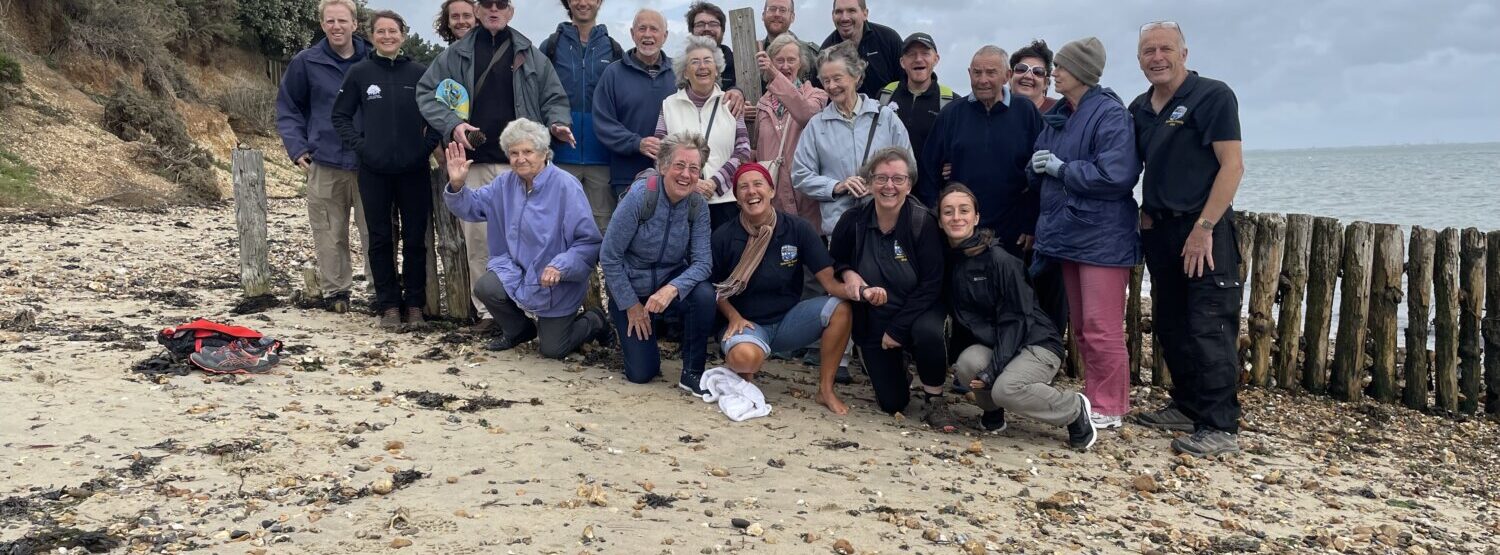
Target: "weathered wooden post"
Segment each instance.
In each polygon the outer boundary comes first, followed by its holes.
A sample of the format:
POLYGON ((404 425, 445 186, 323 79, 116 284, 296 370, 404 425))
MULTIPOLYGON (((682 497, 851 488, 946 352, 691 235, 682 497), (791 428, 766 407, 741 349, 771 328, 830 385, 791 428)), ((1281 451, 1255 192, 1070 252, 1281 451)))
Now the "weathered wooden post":
POLYGON ((1283 262, 1286 218, 1279 214, 1260 214, 1258 218, 1257 235, 1255 242, 1253 278, 1250 295, 1248 324, 1251 341, 1251 384, 1264 387, 1270 384, 1272 348, 1277 338, 1274 317, 1274 305, 1283 262))
POLYGON ((1485 411, 1490 414, 1500 414, 1500 230, 1489 232, 1487 236, 1487 268, 1486 316, 1484 320, 1484 330, 1485 380, 1486 384, 1485 399, 1485 411))
POLYGON ((1142 308, 1142 286, 1144 270, 1144 265, 1138 264, 1132 270, 1128 290, 1126 313, 1127 349, 1130 367, 1131 385, 1143 385, 1141 374, 1141 366, 1143 354, 1142 308))
POLYGON ((756 34, 757 24, 753 8, 736 8, 729 12, 730 32, 734 54, 736 86, 741 90, 746 101, 753 111, 762 94, 762 77, 756 61, 756 54, 760 49, 756 34))
POLYGON ((1257 231, 1259 215, 1252 212, 1234 211, 1234 222, 1239 241, 1238 247, 1240 262, 1238 270, 1239 283, 1245 283, 1249 277, 1257 236, 1257 231))
MULTIPOLYGON (((466 249, 457 219, 447 208, 443 198, 444 190, 449 183, 444 156, 438 156, 438 168, 432 172, 432 188, 434 211, 432 217, 436 233, 435 244, 442 268, 442 296, 447 306, 449 317, 461 322, 467 322, 472 316, 472 308, 469 272, 466 249)), ((481 268, 475 271, 485 271, 481 268)))
POLYGON ((1439 235, 1434 258, 1435 342, 1434 371, 1436 386, 1436 408, 1454 414, 1458 409, 1458 350, 1460 289, 1459 284, 1460 252, 1460 231, 1455 228, 1446 228, 1439 235))
MULTIPOLYGON (((1152 336, 1153 342, 1153 364, 1152 379, 1151 383, 1153 387, 1163 388, 1170 391, 1173 386, 1173 382, 1167 362, 1166 358, 1165 349, 1162 343, 1160 334, 1153 330, 1152 336)), ((1155 323, 1153 320, 1153 327, 1154 329, 1155 323)))
POLYGON ((1374 226, 1375 238, 1375 255, 1370 291, 1370 321, 1369 332, 1374 345, 1372 391, 1373 397, 1382 402, 1394 402, 1398 395, 1397 353, 1398 339, 1398 311, 1403 295, 1401 282, 1404 258, 1404 247, 1399 227, 1391 224, 1379 224, 1374 226))
POLYGON ((1348 401, 1358 401, 1363 395, 1363 373, 1365 358, 1366 321, 1368 316, 1371 274, 1371 264, 1373 256, 1373 234, 1369 223, 1357 221, 1346 227, 1340 295, 1341 299, 1333 369, 1329 390, 1333 397, 1348 401))
POLYGON ((1329 361, 1329 339, 1334 296, 1343 250, 1343 240, 1342 229, 1336 218, 1318 217, 1314 219, 1309 262, 1309 281, 1307 297, 1306 326, 1302 341, 1306 354, 1303 364, 1303 374, 1302 385, 1308 392, 1321 393, 1326 392, 1329 361))
POLYGON ((1406 356, 1404 366, 1405 383, 1403 393, 1403 404, 1411 409, 1424 410, 1428 407, 1430 391, 1431 369, 1429 363, 1427 344, 1430 331, 1433 277, 1434 252, 1436 247, 1437 235, 1435 231, 1417 226, 1412 227, 1407 266, 1408 325, 1405 336, 1406 356))
MULTIPOLYGON (((433 214, 429 214, 428 223, 424 232, 424 239, 426 256, 425 267, 426 271, 425 302, 424 312, 427 316, 433 317, 441 315, 441 284, 437 264, 438 257, 436 252, 434 239, 435 225, 433 214)), ((443 207, 433 207, 437 210, 443 210, 443 207)))
POLYGON ((1462 231, 1460 287, 1460 326, 1459 337, 1460 383, 1461 398, 1459 406, 1460 413, 1471 414, 1478 411, 1482 394, 1481 335, 1485 292, 1485 235, 1476 228, 1468 228, 1462 231))
POLYGON ((1300 380, 1299 361, 1301 350, 1302 314, 1308 276, 1308 259, 1311 242, 1313 216, 1302 214, 1289 214, 1286 219, 1285 250, 1279 287, 1280 306, 1277 337, 1279 344, 1275 362, 1275 378, 1278 386, 1287 389, 1295 389, 1300 380))
POLYGON ((236 221, 239 242, 241 283, 244 295, 249 298, 271 293, 268 254, 267 203, 263 152, 254 149, 236 148, 232 152, 232 165, 231 169, 236 209, 236 221))

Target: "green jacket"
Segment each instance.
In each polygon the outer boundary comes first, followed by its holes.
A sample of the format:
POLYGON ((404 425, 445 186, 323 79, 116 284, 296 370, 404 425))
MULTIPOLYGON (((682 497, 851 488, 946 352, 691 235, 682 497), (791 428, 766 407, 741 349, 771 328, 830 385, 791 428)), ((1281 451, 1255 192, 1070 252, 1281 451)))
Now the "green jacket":
MULTIPOLYGON (((518 30, 511 29, 516 61, 511 69, 518 72, 514 81, 515 110, 517 118, 530 119, 550 128, 553 124, 572 125, 569 101, 550 61, 518 30)), ((477 77, 474 57, 476 37, 482 33, 483 28, 477 28, 462 39, 452 44, 432 62, 417 85, 417 95, 420 111, 429 124, 442 132, 445 141, 451 140, 453 129, 464 120, 435 97, 436 87, 445 79, 452 79, 462 85, 472 97, 474 81, 477 77)))

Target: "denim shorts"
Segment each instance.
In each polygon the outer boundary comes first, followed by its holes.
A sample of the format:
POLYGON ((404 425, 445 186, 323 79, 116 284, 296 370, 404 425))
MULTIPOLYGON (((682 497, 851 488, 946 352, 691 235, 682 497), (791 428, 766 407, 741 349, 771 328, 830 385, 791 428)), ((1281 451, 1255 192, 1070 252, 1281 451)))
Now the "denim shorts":
POLYGON ((766 354, 787 352, 814 344, 819 341, 835 310, 844 301, 830 296, 820 296, 802 300, 785 314, 780 322, 773 324, 754 323, 754 327, 744 330, 722 342, 722 352, 727 353, 734 347, 742 343, 751 343, 758 347, 766 354))

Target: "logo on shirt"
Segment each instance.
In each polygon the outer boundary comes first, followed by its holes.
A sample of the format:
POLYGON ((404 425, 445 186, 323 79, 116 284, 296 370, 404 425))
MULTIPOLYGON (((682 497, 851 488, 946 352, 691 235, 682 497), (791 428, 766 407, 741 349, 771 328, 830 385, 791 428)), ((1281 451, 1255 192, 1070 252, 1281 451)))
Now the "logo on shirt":
POLYGON ((1178 106, 1170 115, 1166 125, 1171 126, 1179 126, 1183 124, 1183 119, 1188 109, 1186 106, 1178 106))
POLYGON ((382 92, 381 88, 377 85, 373 84, 368 87, 366 91, 367 95, 367 100, 371 100, 378 99, 382 98, 381 94, 382 92))
POLYGON ((907 258, 902 247, 898 241, 893 241, 893 251, 896 262, 907 262, 907 258))
POLYGON ((781 266, 786 267, 794 266, 798 261, 798 247, 793 245, 783 245, 780 250, 781 260, 781 266))

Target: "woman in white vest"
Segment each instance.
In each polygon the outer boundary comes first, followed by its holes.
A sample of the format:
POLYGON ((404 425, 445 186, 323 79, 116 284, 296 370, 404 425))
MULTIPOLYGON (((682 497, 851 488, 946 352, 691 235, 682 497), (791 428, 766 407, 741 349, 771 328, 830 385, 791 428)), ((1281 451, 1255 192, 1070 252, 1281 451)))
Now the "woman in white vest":
POLYGON ((669 134, 686 133, 700 134, 708 140, 709 152, 697 189, 709 202, 711 227, 715 229, 723 223, 737 220, 738 209, 732 189, 732 177, 741 164, 750 161, 751 153, 748 130, 743 119, 731 113, 718 82, 725 65, 723 53, 710 38, 689 35, 684 53, 672 61, 679 91, 664 100, 655 131, 655 137, 662 138, 669 134))

